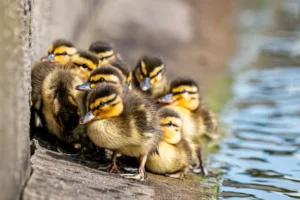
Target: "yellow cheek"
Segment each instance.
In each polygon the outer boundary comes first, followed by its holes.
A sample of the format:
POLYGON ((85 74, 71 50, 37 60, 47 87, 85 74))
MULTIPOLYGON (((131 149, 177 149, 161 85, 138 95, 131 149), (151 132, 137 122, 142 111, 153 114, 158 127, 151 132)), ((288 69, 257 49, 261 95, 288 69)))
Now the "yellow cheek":
POLYGON ((91 65, 90 67, 92 70, 98 67, 98 65, 91 65))
POLYGON ((176 106, 177 105, 181 107, 186 107, 190 102, 185 99, 180 99, 176 102, 176 106))
POLYGON ((161 81, 161 76, 157 76, 159 77, 156 77, 152 79, 151 80, 150 82, 152 85, 157 84, 161 81))
POLYGON ((103 66, 109 64, 109 60, 105 59, 103 61, 99 61, 99 66, 103 66))
POLYGON ((110 62, 115 60, 115 56, 112 56, 107 59, 109 62, 110 62))
POLYGON ((159 75, 155 78, 157 82, 161 81, 163 77, 162 75, 159 75))
POLYGON ((66 64, 69 63, 70 59, 70 57, 66 55, 67 56, 61 55, 60 56, 56 56, 55 55, 54 60, 62 64, 66 64))
POLYGON ((179 128, 171 127, 163 127, 162 129, 163 135, 163 139, 166 141, 171 144, 175 144, 179 142, 181 139, 181 134, 179 130, 177 129, 179 128))
POLYGON ((97 85, 93 83, 89 85, 91 86, 89 87, 93 88, 97 85))
POLYGON ((87 80, 89 78, 90 72, 89 70, 81 68, 75 68, 71 69, 72 72, 80 76, 82 79, 87 80))

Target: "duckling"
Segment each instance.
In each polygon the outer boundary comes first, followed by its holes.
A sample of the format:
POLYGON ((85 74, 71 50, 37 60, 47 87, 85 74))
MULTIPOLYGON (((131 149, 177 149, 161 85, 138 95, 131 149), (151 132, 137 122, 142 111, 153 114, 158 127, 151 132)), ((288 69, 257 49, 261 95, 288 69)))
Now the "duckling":
POLYGON ((126 63, 120 60, 116 60, 118 61, 114 61, 110 62, 110 65, 114 67, 119 70, 125 81, 125 83, 128 87, 129 89, 133 88, 131 87, 132 77, 132 73, 130 69, 129 68, 126 63))
POLYGON ((162 96, 167 90, 167 79, 165 75, 165 65, 161 59, 157 57, 151 56, 143 56, 138 62, 137 66, 136 67, 133 72, 133 83, 135 87, 144 92, 148 94, 155 99, 162 96))
POLYGON ((95 41, 97 42, 92 43, 89 48, 89 51, 96 53, 99 59, 99 65, 101 66, 109 64, 110 62, 118 60, 118 56, 116 55, 114 50, 112 46, 108 43, 100 41, 95 41))
POLYGON ((152 153, 149 157, 146 163, 146 169, 154 173, 165 174, 172 177, 177 178, 183 179, 185 174, 187 173, 189 167, 192 163, 192 155, 190 147, 186 140, 183 138, 182 131, 182 122, 180 117, 176 111, 163 107, 159 111, 160 123, 162 134, 162 138, 157 147, 157 151, 152 153))
POLYGON ((136 91, 130 91, 128 88, 121 93, 118 88, 111 84, 101 84, 93 89, 88 96, 88 104, 89 112, 79 120, 81 124, 87 124, 87 133, 92 142, 94 142, 97 146, 112 150, 113 151, 112 162, 110 171, 114 171, 119 172, 116 162, 117 152, 128 156, 140 158, 140 164, 138 170, 138 174, 123 174, 122 177, 143 180, 145 179, 145 172, 144 167, 149 154, 154 151, 161 137, 161 133, 155 107, 145 96, 136 91))
POLYGON ((69 71, 66 66, 57 63, 45 62, 40 62, 32 70, 32 100, 34 109, 38 112, 41 119, 42 126, 46 128, 48 132, 55 136, 62 141, 73 140, 74 132, 81 131, 81 127, 77 129, 79 122, 79 117, 85 113, 84 101, 83 101, 84 93, 79 91, 75 90, 75 86, 83 82, 80 78, 69 71))
POLYGON ((73 44, 69 41, 64 39, 58 39, 53 42, 48 51, 48 55, 44 57, 41 58, 41 61, 49 61, 54 62, 54 61, 58 62, 62 64, 68 64, 71 58, 77 51, 73 44))
POLYGON ((89 77, 92 70, 93 70, 99 66, 99 60, 96 54, 86 51, 79 51, 74 55, 72 56, 70 64, 70 70, 74 73, 78 75, 83 79, 81 80, 88 80, 89 77))
POLYGON ((107 65, 97 68, 91 72, 90 77, 89 77, 87 82, 86 82, 81 85, 76 86, 76 89, 82 91, 89 91, 96 87, 97 85, 102 84, 112 84, 118 88, 121 91, 125 85, 125 81, 123 78, 123 77, 117 69, 109 65, 107 65))
POLYGON ((129 88, 131 88, 131 83, 132 75, 131 71, 125 62, 123 61, 122 60, 120 55, 116 53, 115 52, 112 46, 108 43, 100 41, 95 41, 97 42, 92 43, 89 48, 89 51, 96 53, 99 59, 99 65, 102 66, 110 64, 112 66, 118 69, 122 75, 125 81, 129 88))
POLYGON ((30 110, 31 110, 30 125, 30 135, 31 139, 33 138, 35 131, 36 133, 37 128, 41 126, 41 120, 40 122, 41 117, 41 113, 42 99, 41 93, 42 89, 42 84, 46 76, 52 71, 58 67, 63 67, 58 64, 59 63, 49 62, 38 62, 33 65, 31 76, 31 89, 32 87, 31 94, 31 100, 32 104, 30 110))
MULTIPOLYGON (((218 128, 218 122, 213 112, 206 108, 203 104, 198 84, 194 81, 190 79, 178 79, 173 81, 170 85, 170 93, 169 93, 158 99, 159 103, 167 104, 179 107, 176 109, 182 110, 181 113, 185 113, 191 115, 193 119, 199 122, 198 124, 203 124, 205 129, 198 128, 191 126, 200 131, 194 131, 197 132, 202 133, 213 139, 217 138, 219 136, 217 132, 218 128)), ((198 137, 198 134, 191 136, 194 137, 198 137)))
POLYGON ((198 154, 202 137, 205 135, 213 139, 217 138, 218 136, 217 130, 218 126, 217 120, 215 118, 214 114, 202 105, 202 100, 199 89, 198 84, 194 81, 190 79, 177 79, 172 82, 170 86, 170 92, 157 101, 161 103, 168 104, 167 108, 174 109, 180 116, 182 120, 183 124, 182 129, 184 137, 190 144, 192 151, 193 155, 192 156, 196 166, 202 168, 202 164, 198 154))

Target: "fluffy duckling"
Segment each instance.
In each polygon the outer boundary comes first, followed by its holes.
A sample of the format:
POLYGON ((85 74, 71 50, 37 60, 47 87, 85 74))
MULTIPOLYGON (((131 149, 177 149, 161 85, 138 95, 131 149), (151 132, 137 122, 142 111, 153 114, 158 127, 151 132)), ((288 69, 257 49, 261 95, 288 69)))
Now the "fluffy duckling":
POLYGON ((42 97, 41 93, 42 89, 42 84, 45 78, 48 74, 59 66, 59 64, 58 63, 50 62, 38 62, 33 66, 31 76, 31 88, 32 86, 31 94, 31 98, 32 104, 30 110, 31 108, 30 129, 30 135, 31 139, 33 138, 35 131, 36 133, 37 128, 41 126, 41 120, 40 122, 41 116, 42 97))
MULTIPOLYGON (((182 110, 181 113, 185 113, 191 116, 193 120, 189 120, 192 122, 197 120, 199 122, 195 124, 201 125, 204 124, 203 129, 199 127, 195 126, 190 126, 199 131, 194 131, 196 132, 205 134, 211 138, 218 138, 217 128, 218 130, 218 122, 213 112, 212 112, 203 106, 200 91, 198 84, 194 81, 190 79, 178 79, 173 81, 170 85, 170 93, 169 93, 158 99, 158 103, 168 104, 173 106, 177 106, 177 110, 182 110)), ((190 137, 191 138, 196 137, 200 134, 197 134, 190 137)), ((188 131, 183 132, 189 132, 188 131)), ((186 128, 189 129, 191 128, 186 128)), ((192 139, 193 140, 196 138, 192 139)))
POLYGON ((49 61, 53 62, 55 61, 62 64, 68 64, 71 59, 71 58, 77 51, 73 44, 69 41, 64 39, 58 39, 53 42, 48 51, 48 55, 44 57, 41 58, 41 61, 49 61))
MULTIPOLYGON (((63 141, 73 140, 73 136, 77 136, 77 131, 82 132, 81 128, 77 128, 80 116, 85 113, 85 109, 83 99, 85 93, 75 90, 75 86, 83 82, 81 79, 66 69, 66 67, 57 63, 45 62, 41 62, 34 66, 32 70, 32 100, 34 109, 38 112, 43 127, 47 129, 49 133, 56 136, 59 139, 63 141)), ((78 138, 74 138, 75 141, 78 138)))
POLYGON ((93 70, 99 66, 99 60, 96 54, 86 51, 80 51, 71 57, 70 68, 73 73, 78 74, 84 81, 88 80, 92 70, 93 70))
POLYGON ((113 61, 109 64, 113 67, 114 67, 119 70, 125 81, 125 83, 131 90, 132 75, 131 71, 125 62, 124 62, 120 60, 116 60, 118 61, 113 61))
POLYGON ((201 97, 198 85, 195 81, 188 79, 177 79, 171 83, 170 88, 170 92, 157 101, 161 103, 168 104, 167 108, 174 109, 180 116, 182 120, 183 124, 182 129, 184 137, 190 144, 192 151, 193 155, 193 159, 197 168, 202 167, 201 161, 198 154, 199 152, 202 136, 206 135, 213 139, 218 137, 217 131, 218 125, 217 121, 213 113, 204 107, 201 102, 201 97))
POLYGON ((105 66, 100 67, 92 71, 89 78, 87 79, 89 80, 81 85, 76 86, 77 91, 78 90, 85 91, 89 91, 96 87, 97 85, 104 84, 112 84, 118 88, 119 90, 123 90, 124 85, 125 87, 125 82, 122 75, 120 73, 117 69, 109 65, 105 65, 105 66))
POLYGON ((116 54, 112 46, 108 43, 100 41, 95 41, 97 42, 92 43, 89 48, 89 51, 96 53, 99 59, 99 65, 102 66, 110 64, 112 66, 118 69, 122 75, 125 81, 129 88, 131 88, 131 83, 132 75, 131 71, 125 62, 121 59, 119 54, 116 54))
POLYGON ((128 156, 140 158, 140 164, 138 170, 138 174, 122 174, 126 178, 145 180, 145 174, 144 167, 149 154, 154 151, 161 137, 161 133, 155 107, 145 96, 135 91, 125 90, 122 92, 116 87, 111 84, 101 84, 91 91, 88 96, 88 105, 89 111, 80 121, 81 124, 87 124, 87 133, 92 142, 94 142, 97 146, 112 150, 113 151, 112 162, 110 171, 115 171, 119 173, 116 162, 117 153, 121 153, 128 156))
POLYGON ((167 90, 167 80, 165 74, 165 66, 163 62, 160 58, 152 56, 143 56, 138 62, 137 66, 136 67, 133 72, 133 83, 135 87, 144 92, 150 95, 151 97, 156 98, 161 97, 167 90))
POLYGON ((116 55, 114 50, 112 46, 108 43, 100 41, 95 41, 97 42, 92 43, 89 48, 89 51, 96 53, 99 59, 99 65, 101 66, 109 64, 110 62, 118 60, 117 55, 116 55))
POLYGON ((157 151, 152 153, 149 157, 146 163, 146 169, 154 173, 165 174, 175 178, 183 179, 189 167, 192 163, 191 161, 192 155, 190 147, 186 140, 183 138, 182 131, 182 122, 178 113, 173 110, 164 107, 159 110, 160 123, 162 134, 162 138, 157 147, 157 151))

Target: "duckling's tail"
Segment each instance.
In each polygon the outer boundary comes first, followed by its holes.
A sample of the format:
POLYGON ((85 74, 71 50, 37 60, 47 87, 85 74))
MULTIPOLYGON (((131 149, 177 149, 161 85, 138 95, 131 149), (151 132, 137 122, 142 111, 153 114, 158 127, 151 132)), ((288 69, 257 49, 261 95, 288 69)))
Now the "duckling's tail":
POLYGON ((212 139, 216 139, 220 137, 220 134, 218 134, 218 130, 219 124, 217 119, 214 113, 208 109, 206 108, 201 108, 201 114, 203 118, 205 127, 205 131, 207 136, 212 139))

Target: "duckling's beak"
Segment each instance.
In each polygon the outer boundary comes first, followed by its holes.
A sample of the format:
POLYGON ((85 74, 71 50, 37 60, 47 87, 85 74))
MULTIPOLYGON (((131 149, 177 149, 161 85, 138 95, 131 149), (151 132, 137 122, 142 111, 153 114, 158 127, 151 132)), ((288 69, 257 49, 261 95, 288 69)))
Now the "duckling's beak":
POLYGON ((76 88, 77 90, 82 91, 88 91, 92 89, 91 87, 91 83, 89 82, 87 82, 81 85, 77 85, 76 88))
POLYGON ((174 102, 173 98, 173 94, 172 93, 168 93, 170 94, 167 94, 164 96, 158 99, 158 102, 161 103, 168 103, 166 104, 170 103, 173 103, 174 102))
POLYGON ((142 91, 146 91, 150 89, 151 85, 150 82, 150 78, 149 77, 145 77, 140 83, 140 89, 141 87, 142 91))
POLYGON ((41 58, 41 61, 54 61, 54 54, 49 54, 49 55, 41 58))
POLYGON ((94 116, 92 111, 88 111, 90 112, 86 113, 86 115, 81 118, 79 122, 81 124, 85 124, 89 122, 95 118, 95 116, 94 116))

